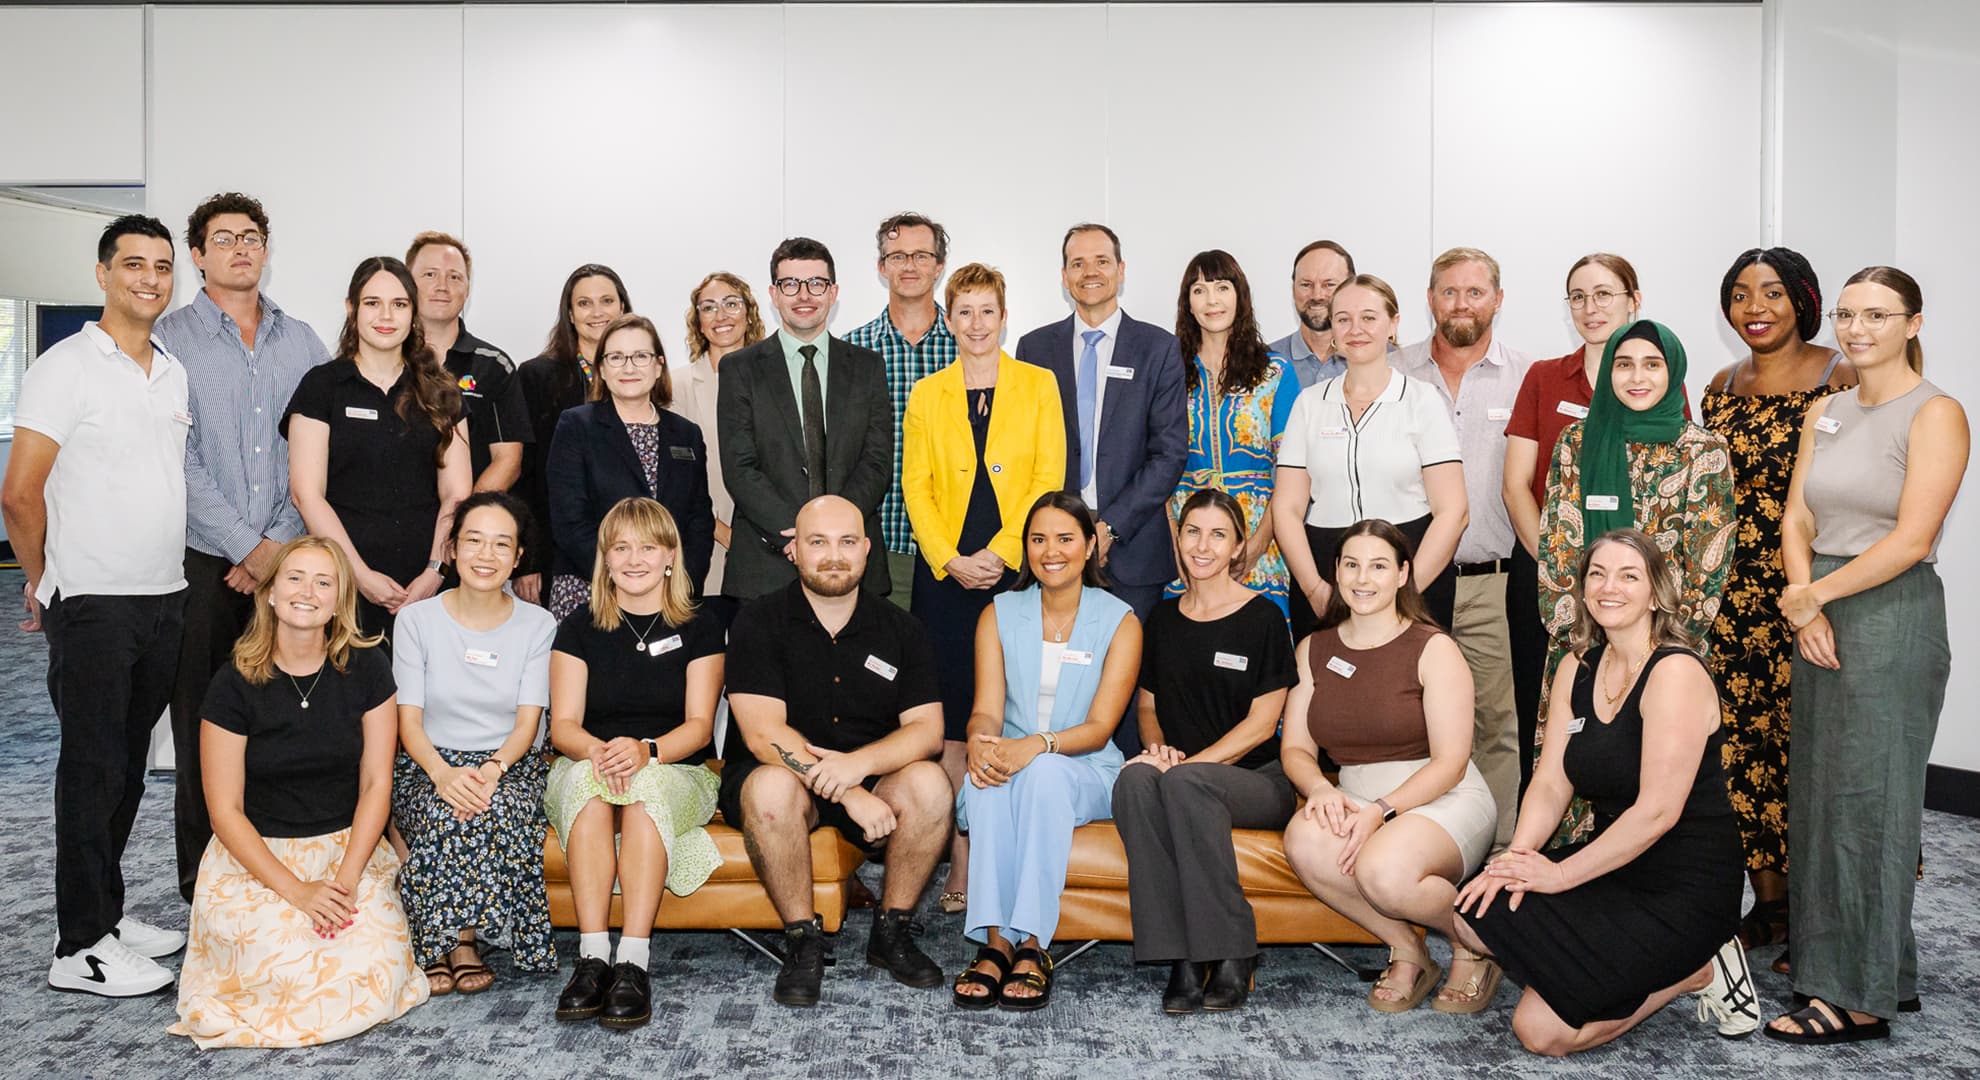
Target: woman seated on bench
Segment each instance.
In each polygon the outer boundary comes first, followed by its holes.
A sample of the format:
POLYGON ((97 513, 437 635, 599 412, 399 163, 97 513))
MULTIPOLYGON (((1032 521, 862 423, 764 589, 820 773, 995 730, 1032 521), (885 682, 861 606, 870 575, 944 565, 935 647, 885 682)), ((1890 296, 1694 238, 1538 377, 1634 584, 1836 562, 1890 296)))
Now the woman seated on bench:
POLYGON ((390 845, 380 842, 387 821, 398 720, 390 659, 357 629, 357 586, 341 547, 321 537, 305 536, 286 543, 275 559, 275 572, 256 589, 253 621, 212 683, 200 715, 203 786, 214 831, 198 870, 186 956, 179 978, 178 1022, 169 1031, 192 1037, 199 1047, 296 1047, 347 1038, 403 1015, 429 998, 428 982, 415 965, 395 879, 402 864, 390 845))
MULTIPOLYGON (((1282 758, 1287 776, 1309 801, 1287 826, 1283 845, 1293 870, 1319 899, 1390 946, 1390 964, 1366 999, 1373 1010, 1390 1013, 1412 1010, 1427 997, 1441 975, 1412 924, 1448 930, 1457 883, 1476 870, 1489 850, 1496 823, 1496 803, 1470 757, 1473 734, 1473 685, 1468 666, 1454 641, 1433 622, 1411 576, 1409 541, 1391 523, 1365 519, 1348 528, 1338 547, 1335 582, 1321 626, 1296 648, 1299 682, 1286 701, 1282 758), (1328 782, 1316 760, 1321 747, 1340 765, 1337 782, 1328 782)), ((1445 1012, 1476 1013, 1488 1004, 1501 973, 1490 962, 1457 950, 1450 981, 1432 1008, 1445 1012)))
POLYGON ((1237 1009, 1249 995, 1258 949, 1255 917, 1239 882, 1231 829, 1278 829, 1295 809, 1294 793, 1279 761, 1278 726, 1288 689, 1297 681, 1285 617, 1271 597, 1249 589, 1232 571, 1247 542, 1244 513, 1229 493, 1206 487, 1184 501, 1178 525, 1178 550, 1187 588, 1181 597, 1163 601, 1146 622, 1138 699, 1141 742, 1147 749, 1123 768, 1114 788, 1113 813, 1126 852, 1136 962, 1173 965, 1162 1008, 1170 1014, 1237 1009))
POLYGON ((965 936, 982 943, 971 966, 956 978, 952 1001, 963 1009, 1039 1010, 1050 1002, 1052 966, 1048 949, 1056 929, 1074 828, 1110 815, 1111 790, 1123 758, 1111 740, 1130 699, 1140 659, 1141 629, 1128 604, 1103 591, 1093 516, 1075 492, 1059 491, 1043 495, 1029 508, 1023 532, 1026 559, 1015 591, 999 594, 979 620, 976 636, 976 695, 968 730, 966 782, 958 793, 958 825, 972 834, 965 936))
POLYGON ((544 801, 547 814, 563 844, 580 934, 578 965, 556 1006, 558 1020, 592 1019, 610 1028, 637 1028, 650 1020, 648 946, 663 887, 683 896, 700 887, 722 861, 704 827, 715 811, 719 779, 705 766, 724 669, 724 634, 712 616, 695 608, 681 558, 681 538, 669 511, 651 499, 631 497, 608 510, 599 528, 589 602, 566 617, 557 631, 550 663, 551 741, 561 755, 551 767, 544 801), (614 964, 608 967, 608 922, 615 881, 622 895, 622 933, 614 964))

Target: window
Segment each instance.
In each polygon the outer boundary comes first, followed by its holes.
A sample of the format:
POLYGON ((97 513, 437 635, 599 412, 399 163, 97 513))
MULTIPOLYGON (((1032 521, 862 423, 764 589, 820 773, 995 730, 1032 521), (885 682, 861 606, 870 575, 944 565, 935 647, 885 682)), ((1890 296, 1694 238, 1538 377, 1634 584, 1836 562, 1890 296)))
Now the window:
POLYGON ((0 438, 12 439, 15 413, 20 385, 30 359, 34 354, 32 338, 33 306, 29 301, 0 297, 0 438))

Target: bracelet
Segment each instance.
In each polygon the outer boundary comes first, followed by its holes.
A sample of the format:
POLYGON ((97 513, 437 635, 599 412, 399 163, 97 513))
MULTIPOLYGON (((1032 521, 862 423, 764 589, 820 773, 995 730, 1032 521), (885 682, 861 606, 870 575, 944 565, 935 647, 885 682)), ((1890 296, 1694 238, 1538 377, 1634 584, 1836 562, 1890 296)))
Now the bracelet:
POLYGON ((1057 753, 1057 741, 1056 736, 1053 732, 1047 731, 1038 732, 1045 746, 1045 752, 1052 754, 1057 753))

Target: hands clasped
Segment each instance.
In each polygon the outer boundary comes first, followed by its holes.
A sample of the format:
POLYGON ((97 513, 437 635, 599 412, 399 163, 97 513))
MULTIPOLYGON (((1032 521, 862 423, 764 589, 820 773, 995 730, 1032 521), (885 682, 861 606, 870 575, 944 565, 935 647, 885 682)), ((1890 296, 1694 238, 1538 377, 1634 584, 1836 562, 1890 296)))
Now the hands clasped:
POLYGON ((967 769, 970 780, 979 788, 1003 785, 1033 760, 1043 749, 1042 741, 1028 737, 1014 740, 991 734, 984 733, 971 736, 967 748, 967 769))

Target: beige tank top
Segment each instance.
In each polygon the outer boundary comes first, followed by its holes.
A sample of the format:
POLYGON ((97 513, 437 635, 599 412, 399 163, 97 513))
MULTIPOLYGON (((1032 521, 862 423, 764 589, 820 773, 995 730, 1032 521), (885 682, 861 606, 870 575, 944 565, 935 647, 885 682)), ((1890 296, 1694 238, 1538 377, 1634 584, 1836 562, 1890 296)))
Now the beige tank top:
MULTIPOLYGON (((1815 448, 1809 471, 1803 482, 1803 497, 1815 520, 1817 532, 1812 546, 1815 553, 1852 559, 1893 531, 1907 470, 1910 426, 1921 407, 1944 392, 1926 380, 1910 391, 1878 405, 1864 406, 1855 388, 1829 396, 1823 416, 1816 421, 1815 448)), ((1923 562, 1935 562, 1937 548, 1943 533, 1943 524, 1923 562)))

